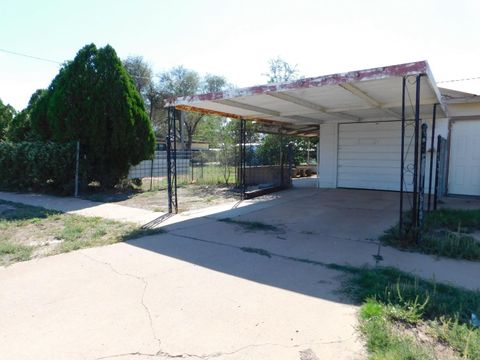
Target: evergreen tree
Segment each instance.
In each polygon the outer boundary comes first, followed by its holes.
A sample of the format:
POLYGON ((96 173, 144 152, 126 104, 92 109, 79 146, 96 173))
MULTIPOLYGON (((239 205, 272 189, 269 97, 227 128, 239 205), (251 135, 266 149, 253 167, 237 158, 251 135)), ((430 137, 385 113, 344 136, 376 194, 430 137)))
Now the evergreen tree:
POLYGON ((32 110, 40 99, 46 94, 46 90, 40 89, 36 91, 32 95, 26 108, 16 114, 12 120, 7 130, 6 137, 7 140, 12 142, 29 141, 33 141, 38 140, 38 136, 32 127, 31 116, 32 110))
POLYGON ((93 43, 81 49, 73 60, 65 64, 50 85, 46 93, 38 100, 31 113, 32 125, 36 132, 42 139, 60 142, 80 141, 82 154, 82 176, 84 184, 93 181, 99 181, 103 187, 111 187, 127 175, 130 166, 152 156, 154 149, 155 139, 151 124, 144 107, 144 103, 133 82, 112 47, 108 45, 103 48, 97 48, 93 43))

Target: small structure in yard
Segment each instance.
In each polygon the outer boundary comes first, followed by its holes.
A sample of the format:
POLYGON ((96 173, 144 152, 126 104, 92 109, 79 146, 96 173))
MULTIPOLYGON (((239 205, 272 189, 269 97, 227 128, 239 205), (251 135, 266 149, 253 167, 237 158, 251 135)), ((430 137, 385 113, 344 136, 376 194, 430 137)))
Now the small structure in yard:
MULTIPOLYGON (((477 96, 438 88, 426 61, 409 63, 309 78, 283 83, 264 85, 169 100, 165 106, 180 111, 192 111, 223 116, 240 121, 242 129, 246 129, 244 122, 255 121, 270 132, 285 135, 319 136, 316 186, 323 188, 345 188, 399 191, 400 229, 405 225, 415 230, 422 226, 424 209, 435 208, 438 197, 448 193, 468 195, 480 195, 480 142, 475 139, 480 138, 480 102, 477 96), (411 205, 413 217, 407 223, 403 216, 407 204, 411 205)), ((240 188, 245 192, 247 183, 245 156, 246 137, 240 133, 239 143, 241 150, 238 155, 238 179, 240 188)), ((288 161, 284 161, 282 166, 287 167, 288 161)), ((283 177, 283 171, 278 171, 279 176, 283 177)))

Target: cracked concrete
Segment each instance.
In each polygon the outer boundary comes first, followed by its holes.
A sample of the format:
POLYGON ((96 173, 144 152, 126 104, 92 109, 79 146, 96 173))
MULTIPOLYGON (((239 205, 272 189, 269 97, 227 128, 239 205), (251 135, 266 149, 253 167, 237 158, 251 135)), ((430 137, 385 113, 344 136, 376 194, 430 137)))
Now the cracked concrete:
MULTIPOLYGON (((273 360, 361 359, 365 357, 363 346, 355 331, 357 308, 337 292, 342 273, 319 265, 327 263, 374 264, 379 245, 373 239, 396 220, 397 210, 394 195, 380 192, 299 191, 288 192, 271 202, 266 201, 218 213, 210 209, 193 217, 164 223, 167 233, 109 246, 82 250, 0 268, 0 310, 2 314, 0 325, 0 351, 2 358, 20 360, 168 359, 273 360), (261 221, 283 227, 282 238, 276 233, 243 231, 234 224, 216 221, 226 217, 236 217, 244 221, 261 221), (244 252, 241 248, 262 249, 269 257, 253 252, 244 252)), ((478 287, 479 264, 440 259, 381 248, 382 264, 394 265, 427 277, 434 275, 438 281, 450 281, 472 288, 478 287)))
POLYGON ((4 316, 0 325, 0 351, 5 358, 42 360, 51 359, 213 359, 228 360, 251 359, 300 359, 300 351, 310 348, 317 354, 325 354, 325 358, 352 359, 361 357, 362 347, 355 334, 356 308, 335 293, 340 273, 325 268, 278 258, 268 258, 243 252, 238 249, 165 234, 143 239, 152 241, 160 247, 155 252, 125 243, 99 248, 84 250, 17 264, 0 270, 0 310, 4 316), (279 285, 266 283, 271 278, 283 279, 279 285), (184 258, 188 252, 193 259, 184 258))
POLYGON ((159 349, 161 345, 161 340, 156 336, 151 313, 149 307, 145 303, 145 296, 148 285, 147 280, 142 277, 127 273, 123 273, 115 269, 110 263, 98 260, 86 254, 82 254, 87 258, 91 260, 109 267, 114 273, 120 276, 125 276, 133 278, 143 283, 143 290, 141 296, 141 304, 145 311, 147 315, 154 340, 158 342, 159 349))

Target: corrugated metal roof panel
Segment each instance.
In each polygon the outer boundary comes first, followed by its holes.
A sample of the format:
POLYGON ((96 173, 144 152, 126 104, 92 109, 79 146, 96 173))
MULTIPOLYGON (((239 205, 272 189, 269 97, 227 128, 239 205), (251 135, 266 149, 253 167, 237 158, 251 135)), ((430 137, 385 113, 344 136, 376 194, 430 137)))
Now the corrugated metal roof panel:
MULTIPOLYGON (((422 117, 430 117, 433 103, 441 103, 440 95, 426 61, 419 62, 323 76, 278 84, 270 84, 209 94, 203 94, 183 98, 171 99, 166 105, 185 109, 240 118, 269 120, 292 124, 318 124, 322 122, 337 122, 374 120, 378 121, 400 119, 401 113, 402 78, 407 76, 407 117, 411 112, 411 108, 415 101, 415 76, 422 74, 420 97, 422 117)), ((446 116, 441 105, 437 112, 437 117, 446 116)))

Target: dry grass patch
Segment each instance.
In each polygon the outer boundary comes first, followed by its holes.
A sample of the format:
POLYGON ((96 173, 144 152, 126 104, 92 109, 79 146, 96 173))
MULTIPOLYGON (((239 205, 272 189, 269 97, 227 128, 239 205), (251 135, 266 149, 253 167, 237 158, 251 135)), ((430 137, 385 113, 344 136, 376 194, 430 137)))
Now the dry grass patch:
POLYGON ((75 250, 83 248, 106 245, 139 237, 159 232, 161 230, 143 229, 132 223, 122 223, 95 217, 85 217, 77 215, 66 214, 37 207, 3 201, 0 200, 0 265, 8 265, 16 262, 75 250))

